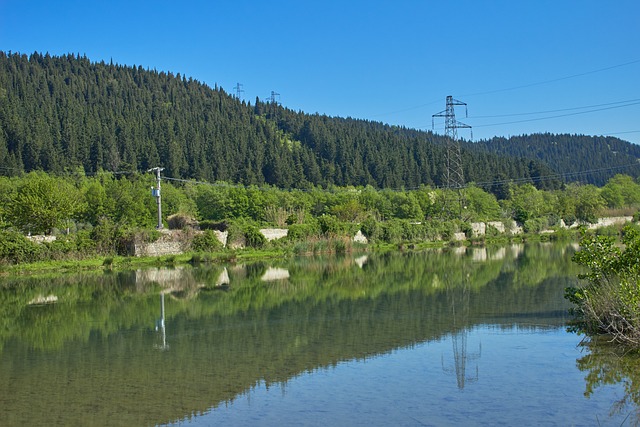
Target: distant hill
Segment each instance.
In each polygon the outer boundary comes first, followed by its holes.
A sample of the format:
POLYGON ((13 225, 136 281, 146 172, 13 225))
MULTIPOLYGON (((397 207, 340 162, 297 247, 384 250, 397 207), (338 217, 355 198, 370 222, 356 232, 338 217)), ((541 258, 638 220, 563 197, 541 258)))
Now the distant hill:
POLYGON ((640 146, 614 137, 594 137, 581 135, 557 134, 544 133, 506 138, 495 138, 474 144, 496 154, 539 160, 564 177, 564 181, 577 181, 599 185, 603 185, 611 176, 621 172, 636 177, 640 175, 640 146))
MULTIPOLYGON (((0 52, 0 174, 10 175, 38 169, 58 173, 81 168, 90 175, 100 169, 111 171, 143 171, 156 166, 165 167, 165 176, 247 184, 269 184, 282 187, 369 185, 379 188, 414 188, 423 185, 443 186, 446 162, 444 138, 431 133, 349 118, 338 118, 295 111, 257 99, 253 103, 238 100, 223 90, 177 74, 102 62, 96 63, 78 55, 53 56, 37 53, 29 55, 0 52)), ((463 144, 463 164, 467 181, 488 183, 497 179, 531 179, 539 185, 556 185, 552 181, 537 178, 567 171, 602 169, 598 174, 599 180, 625 170, 614 169, 638 156, 635 146, 614 138, 534 136, 502 142, 497 139, 476 144, 463 144), (538 151, 516 150, 520 143, 538 147, 538 151)))

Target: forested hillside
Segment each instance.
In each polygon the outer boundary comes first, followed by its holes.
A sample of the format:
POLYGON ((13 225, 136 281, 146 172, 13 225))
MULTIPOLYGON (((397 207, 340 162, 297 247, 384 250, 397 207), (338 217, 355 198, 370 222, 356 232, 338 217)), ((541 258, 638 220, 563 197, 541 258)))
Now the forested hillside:
MULTIPOLYGON (((87 175, 100 171, 141 171, 157 166, 165 167, 164 176, 248 184, 271 184, 282 188, 337 185, 371 185, 378 188, 416 188, 423 184, 439 186, 444 182, 445 156, 444 139, 431 133, 390 126, 375 122, 307 114, 257 100, 253 103, 238 100, 218 87, 210 87, 189 77, 132 66, 98 63, 77 55, 55 56, 35 53, 30 55, 0 52, 0 175, 14 175, 38 169, 55 173, 82 168, 87 175)), ((466 181, 485 183, 506 179, 531 179, 537 185, 552 187, 556 182, 539 178, 566 172, 568 156, 571 170, 600 169, 629 162, 640 155, 636 147, 615 138, 605 138, 610 155, 604 155, 602 139, 565 137, 555 139, 561 146, 551 149, 544 137, 530 143, 543 146, 536 152, 524 150, 515 153, 509 143, 497 141, 462 145, 466 181)), ((610 169, 599 174, 602 180, 619 172, 630 173, 634 171, 610 169)))
POLYGON ((483 147, 489 152, 521 158, 537 159, 544 162, 554 170, 563 175, 566 181, 577 181, 602 186, 616 173, 623 173, 635 176, 640 175, 640 146, 626 142, 614 137, 593 137, 581 135, 555 134, 545 133, 504 138, 496 138, 486 141, 480 141, 474 145, 483 147))

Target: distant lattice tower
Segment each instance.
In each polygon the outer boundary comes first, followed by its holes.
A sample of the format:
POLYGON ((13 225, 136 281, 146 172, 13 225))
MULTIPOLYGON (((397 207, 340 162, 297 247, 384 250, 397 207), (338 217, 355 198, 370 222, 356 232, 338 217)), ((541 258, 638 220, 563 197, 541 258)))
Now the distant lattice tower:
POLYGON ((472 127, 456 120, 454 106, 465 106, 465 114, 467 104, 463 102, 456 100, 451 96, 447 96, 446 101, 446 109, 439 113, 432 115, 432 128, 434 125, 434 118, 439 117, 445 117, 446 155, 445 188, 454 190, 458 190, 460 209, 460 214, 462 214, 462 210, 465 204, 464 197, 461 192, 465 185, 465 181, 461 153, 460 143, 457 137, 457 128, 470 128, 472 127))
POLYGON ((432 127, 434 123, 433 120, 436 117, 445 117, 445 132, 447 153, 446 184, 446 188, 453 189, 459 189, 464 187, 465 183, 461 154, 460 144, 457 137, 457 128, 470 128, 472 127, 456 120, 454 106, 460 106, 464 105, 466 110, 467 103, 456 100, 451 96, 447 96, 446 101, 446 110, 436 114, 432 115, 432 127))
POLYGON ((277 120, 277 108, 280 104, 279 100, 280 94, 274 91, 271 91, 270 100, 270 105, 272 109, 272 118, 276 120, 277 120))
POLYGON ((242 93, 244 93, 243 84, 242 84, 238 82, 234 88, 236 92, 236 98, 239 100, 243 99, 242 98, 242 93))

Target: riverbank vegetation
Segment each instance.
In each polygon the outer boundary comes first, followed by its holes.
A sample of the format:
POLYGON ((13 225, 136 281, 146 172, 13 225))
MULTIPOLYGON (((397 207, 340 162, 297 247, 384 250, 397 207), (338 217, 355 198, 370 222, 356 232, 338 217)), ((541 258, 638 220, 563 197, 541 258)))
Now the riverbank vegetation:
MULTIPOLYGON (((640 184, 630 176, 616 175, 600 188, 590 185, 568 184, 559 190, 541 190, 529 183, 505 183, 498 196, 472 184, 459 192, 423 186, 417 189, 398 191, 375 189, 371 187, 338 187, 283 190, 273 187, 242 186, 223 183, 177 182, 168 181, 162 184, 163 221, 165 228, 182 229, 180 236, 182 248, 189 253, 216 253, 223 257, 237 257, 239 248, 285 253, 350 252, 353 246, 353 237, 359 229, 372 245, 402 245, 408 247, 429 242, 453 241, 460 234, 478 244, 497 238, 513 238, 519 226, 527 233, 535 234, 547 230, 559 230, 558 235, 568 234, 563 224, 590 223, 610 213, 632 215, 640 205, 640 184), (286 228, 289 234, 283 239, 268 241, 258 230, 267 227, 286 228), (484 235, 476 236, 471 223, 480 221, 488 223, 484 235), (227 232, 227 243, 224 247, 215 233, 221 231, 227 232)), ((6 265, 59 260, 82 260, 102 256, 107 266, 111 257, 132 255, 132 245, 161 240, 165 234, 155 229, 157 202, 148 189, 156 182, 151 174, 117 174, 102 172, 90 177, 78 170, 62 175, 35 172, 13 177, 0 177, 0 263, 6 265)))
POLYGON ((585 267, 587 272, 579 276, 586 282, 582 287, 572 287, 567 289, 566 296, 575 306, 573 312, 576 316, 573 328, 590 336, 607 335, 614 341, 635 348, 640 348, 640 229, 636 226, 628 226, 623 229, 621 247, 612 236, 585 235, 581 242, 581 250, 572 257, 576 263, 585 267))

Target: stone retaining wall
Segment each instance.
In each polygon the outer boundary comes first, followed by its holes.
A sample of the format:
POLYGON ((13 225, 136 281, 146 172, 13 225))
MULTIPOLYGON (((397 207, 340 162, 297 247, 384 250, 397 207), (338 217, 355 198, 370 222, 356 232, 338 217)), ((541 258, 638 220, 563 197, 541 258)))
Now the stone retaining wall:
MULTIPOLYGON (((164 236, 156 242, 135 244, 133 252, 135 256, 158 256, 177 255, 183 253, 183 249, 181 241, 173 237, 175 233, 179 234, 179 231, 170 232, 167 230, 163 231, 164 236)), ((473 237, 482 237, 486 235, 488 226, 495 228, 498 232, 503 233, 509 232, 512 236, 524 233, 522 227, 511 221, 510 227, 499 221, 490 221, 488 222, 479 222, 471 224, 473 237)), ((598 223, 588 225, 589 230, 607 226, 623 224, 632 221, 632 217, 626 216, 624 217, 612 217, 599 219, 598 223)), ((270 241, 282 238, 288 236, 288 229, 274 228, 265 228, 259 230, 269 242, 270 241)), ((227 245, 228 233, 214 230, 216 235, 225 248, 227 245)), ((359 230, 352 239, 355 242, 368 243, 366 236, 359 230)), ((55 240, 55 236, 31 236, 30 238, 35 241, 48 241, 55 240)), ((468 239, 464 233, 454 233, 451 240, 458 241, 462 241, 468 239)), ((576 227, 572 225, 566 228, 576 227)))

